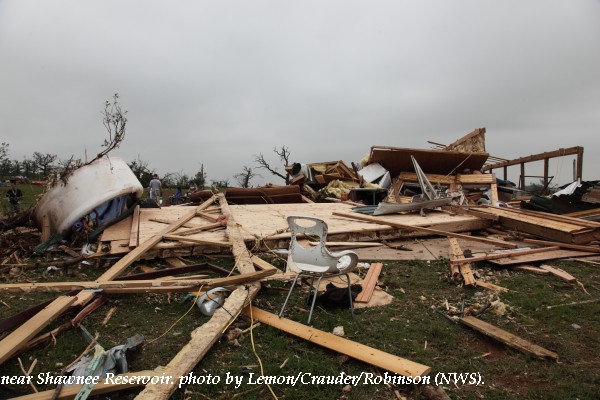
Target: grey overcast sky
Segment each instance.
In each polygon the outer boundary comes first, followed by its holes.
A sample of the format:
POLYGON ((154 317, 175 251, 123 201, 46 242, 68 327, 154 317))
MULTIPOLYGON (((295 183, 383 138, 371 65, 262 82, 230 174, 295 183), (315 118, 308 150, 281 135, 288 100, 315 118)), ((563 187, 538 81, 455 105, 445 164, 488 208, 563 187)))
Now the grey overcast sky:
MULTIPOLYGON (((21 160, 36 151, 55 154, 63 159, 97 152, 106 134, 100 120, 104 102, 118 91, 123 108, 128 110, 127 136, 121 148, 110 154, 132 161, 139 156, 161 175, 169 172, 195 174, 203 163, 209 179, 230 179, 245 166, 254 167, 254 155, 262 152, 273 165, 280 165, 272 147, 288 145, 294 161, 306 163, 332 160, 358 161, 375 145, 428 148, 427 139, 446 144, 478 127, 487 127, 486 148, 494 156, 512 158, 578 145, 584 146, 584 179, 600 179, 600 160, 597 156, 600 124, 600 0, 529 0, 320 1, 244 0, 194 1, 110 0, 68 1, 0 0, 0 142, 9 142, 11 159, 21 160)), ((551 174, 572 175, 571 160, 551 162, 551 174)), ((283 182, 263 171, 263 181, 283 182)))

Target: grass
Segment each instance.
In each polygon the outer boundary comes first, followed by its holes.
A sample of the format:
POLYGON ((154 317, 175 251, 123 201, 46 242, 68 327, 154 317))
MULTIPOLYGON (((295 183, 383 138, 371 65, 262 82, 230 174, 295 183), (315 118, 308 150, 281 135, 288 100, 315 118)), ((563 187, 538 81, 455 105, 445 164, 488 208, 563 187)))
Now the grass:
MULTIPOLYGON (((346 338, 432 367, 432 378, 439 372, 476 372, 481 374, 485 385, 443 385, 452 399, 596 399, 600 385, 600 336, 597 331, 600 320, 600 303, 595 303, 547 309, 547 306, 591 299, 600 297, 599 271, 596 266, 572 262, 556 264, 578 278, 590 294, 586 294, 580 286, 568 284, 553 276, 541 276, 487 266, 478 268, 478 274, 492 277, 492 282, 511 289, 498 297, 508 308, 503 316, 487 310, 482 319, 559 354, 560 362, 540 360, 511 349, 466 327, 451 323, 433 309, 445 309, 445 303, 460 309, 463 299, 466 307, 482 304, 494 295, 490 291, 460 287, 448 280, 447 262, 386 262, 380 279, 395 300, 388 306, 356 310, 354 319, 350 318, 348 310, 315 310, 313 327, 330 332, 338 325, 344 326, 346 338)), ((88 317, 83 323, 90 332, 99 332, 101 344, 106 348, 124 343, 126 338, 138 333, 144 335, 147 341, 157 338, 190 308, 190 303, 181 303, 183 295, 112 295, 107 304, 88 317), (118 307, 106 327, 101 323, 109 307, 118 307)), ((260 373, 250 334, 244 334, 233 344, 222 338, 193 371, 194 376, 214 375, 222 379, 216 384, 192 384, 174 394, 173 399, 228 399, 235 396, 245 399, 261 399, 269 397, 267 386, 252 384, 248 380, 260 373), (240 387, 224 382, 228 372, 233 376, 244 377, 240 387)), ((253 330, 253 342, 263 364, 265 375, 292 376, 305 372, 336 376, 342 371, 352 376, 364 372, 383 374, 381 370, 304 341, 265 325, 261 325, 253 330)), ((357 399, 394 399, 394 389, 411 398, 422 398, 418 385, 391 387, 384 385, 357 385, 346 395, 341 384, 307 385, 274 384, 272 388, 279 398, 300 399, 348 398, 357 399)), ((166 364, 189 339, 190 332, 209 319, 194 309, 165 336, 128 358, 131 370, 139 371, 166 364)), ((81 353, 87 344, 78 330, 72 330, 58 336, 56 344, 42 345, 20 356, 26 365, 39 359, 34 373, 58 371, 81 353)), ((256 306, 277 314, 286 294, 287 286, 273 282, 264 286, 254 301, 256 306)), ((9 308, 0 304, 0 312, 4 318, 52 296, 51 294, 3 294, 2 299, 9 308)), ((305 323, 307 315, 305 298, 301 291, 295 291, 288 308, 288 318, 305 323)), ((72 268, 71 276, 50 276, 52 280, 79 280, 83 274, 93 280, 107 265, 72 268)), ((3 365, 3 374, 20 374, 15 357, 3 365)), ((23 275, 8 280, 21 281, 39 278, 39 271, 28 271, 23 275)), ((196 259, 232 268, 232 259, 196 259)), ((138 391, 130 390, 111 395, 113 399, 133 398, 138 391)), ((239 319, 233 326, 244 329, 250 326, 250 321, 239 319)), ((68 316, 52 325, 68 321, 68 316)), ((152 263, 160 267, 161 260, 152 263)))

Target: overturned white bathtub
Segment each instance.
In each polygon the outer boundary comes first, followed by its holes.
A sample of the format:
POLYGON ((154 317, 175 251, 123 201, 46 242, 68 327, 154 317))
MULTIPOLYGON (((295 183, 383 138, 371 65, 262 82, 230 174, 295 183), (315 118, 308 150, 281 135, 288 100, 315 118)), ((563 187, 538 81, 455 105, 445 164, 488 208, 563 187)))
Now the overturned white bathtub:
POLYGON ((126 163, 120 157, 104 157, 78 169, 69 177, 66 186, 61 182, 46 192, 36 205, 34 216, 37 226, 41 229, 44 223, 45 215, 49 224, 50 232, 66 235, 75 223, 98 208, 115 199, 122 199, 129 195, 136 198, 142 197, 143 189, 142 185, 126 163))

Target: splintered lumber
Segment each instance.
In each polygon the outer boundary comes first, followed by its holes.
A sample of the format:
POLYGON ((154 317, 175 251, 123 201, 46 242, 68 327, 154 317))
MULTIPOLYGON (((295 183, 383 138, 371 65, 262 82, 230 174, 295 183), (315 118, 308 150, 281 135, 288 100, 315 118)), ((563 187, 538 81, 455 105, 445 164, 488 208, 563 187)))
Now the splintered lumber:
MULTIPOLYGON (((195 367, 222 335, 229 326, 237 317, 244 307, 249 304, 260 289, 260 283, 254 282, 245 287, 239 285, 226 300, 222 307, 217 309, 209 321, 194 330, 191 334, 191 339, 166 366, 165 375, 179 377, 187 375, 195 367)), ((219 194, 219 202, 223 214, 227 219, 227 234, 232 246, 232 251, 236 261, 236 266, 242 275, 256 273, 248 250, 244 242, 238 226, 233 217, 223 194, 219 194)), ((150 384, 135 398, 139 400, 149 400, 168 399, 178 387, 179 382, 176 380, 171 383, 150 384)), ((273 274, 273 270, 261 271, 273 274)))
MULTIPOLYGON (((459 261, 459 266, 460 272, 463 278, 466 285, 471 285, 475 284, 475 279, 472 272, 471 267, 470 259, 466 259, 460 246, 456 238, 448 238, 450 244, 450 248, 451 262, 455 261, 459 261)), ((454 276, 454 269, 453 274, 454 276)))
POLYGON ((545 239, 566 243, 584 244, 594 240, 599 233, 600 226, 590 226, 589 221, 580 220, 576 218, 557 220, 548 213, 537 213, 533 214, 522 210, 516 209, 493 207, 476 208, 476 209, 489 214, 498 216, 503 227, 539 236, 545 239))
POLYGON ((256 281, 271 275, 275 274, 276 270, 271 269, 263 271, 260 271, 220 278, 198 279, 165 279, 161 280, 157 279, 151 280, 142 279, 138 280, 106 281, 96 281, 54 282, 4 284, 0 285, 0 292, 17 292, 22 291, 27 292, 60 291, 80 289, 101 289, 107 293, 114 292, 119 292, 110 289, 133 288, 138 288, 144 292, 156 288, 169 288, 185 290, 191 287, 198 287, 202 286, 206 289, 221 286, 240 284, 256 281))
POLYGON ((508 346, 526 353, 542 358, 549 358, 557 360, 559 356, 555 353, 539 346, 531 343, 515 335, 501 329, 480 319, 470 316, 457 319, 459 322, 471 328, 480 332, 501 342, 508 346))
POLYGON ((518 246, 513 243, 490 239, 466 235, 418 226, 407 225, 391 221, 385 219, 368 216, 356 213, 338 212, 334 211, 333 215, 359 220, 370 222, 382 225, 386 225, 402 229, 426 232, 435 235, 439 235, 449 237, 460 238, 466 240, 481 242, 508 248, 515 248, 518 246))
POLYGON ((466 262, 473 262, 489 260, 509 258, 532 254, 545 253, 551 251, 557 250, 560 248, 557 246, 552 246, 548 247, 531 249, 508 251, 501 251, 494 253, 490 253, 482 256, 478 256, 469 258, 458 259, 451 260, 451 263, 456 264, 460 264, 466 262))
POLYGON ((542 253, 530 254, 525 255, 501 258, 501 259, 490 260, 490 263, 504 266, 508 265, 523 264, 567 258, 574 257, 582 257, 594 255, 594 253, 583 252, 574 250, 562 250, 553 250, 542 253))
POLYGON ((381 272, 383 265, 382 263, 372 263, 362 283, 362 291, 358 295, 354 301, 354 302, 359 303, 368 303, 372 296, 376 286, 378 278, 381 272))
POLYGON ((545 245, 550 246, 557 246, 563 248, 583 251, 590 252, 595 252, 600 253, 600 247, 595 246, 591 246, 577 245, 558 242, 532 239, 526 239, 528 238, 522 240, 526 243, 545 245))
POLYGON ((76 297, 72 296, 60 296, 30 319, 6 337, 0 343, 0 365, 20 350, 20 348, 24 345, 39 332, 50 323, 58 316, 75 302, 76 297))
POLYGON ((560 278, 569 283, 576 283, 577 279, 576 278, 565 271, 559 268, 550 266, 548 265, 541 265, 540 268, 560 278))
POLYGON ((302 324, 273 314, 255 307, 249 306, 243 310, 244 315, 258 321, 331 350, 333 350, 369 364, 400 375, 413 377, 426 375, 431 371, 430 367, 393 355, 347 339, 302 324))
MULTIPOLYGON (((89 395, 94 396, 118 391, 136 387, 142 386, 154 376, 162 376, 157 372, 149 370, 132 373, 125 373, 114 376, 111 381, 104 380, 97 383, 93 388, 89 395), (140 377, 140 379, 135 379, 135 377, 140 377)), ((83 386, 81 385, 72 385, 68 386, 63 386, 58 397, 53 397, 55 393, 55 389, 39 392, 14 398, 14 400, 49 400, 53 399, 62 400, 67 400, 74 399, 83 386)))

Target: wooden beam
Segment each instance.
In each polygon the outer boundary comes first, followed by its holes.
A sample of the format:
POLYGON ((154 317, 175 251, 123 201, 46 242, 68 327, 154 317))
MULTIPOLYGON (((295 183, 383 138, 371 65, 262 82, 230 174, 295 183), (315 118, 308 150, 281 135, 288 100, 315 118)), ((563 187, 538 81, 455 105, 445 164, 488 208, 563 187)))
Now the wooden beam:
POLYGON ((435 235, 439 235, 449 237, 460 238, 466 240, 480 242, 494 245, 509 248, 515 248, 518 246, 513 243, 490 239, 449 232, 424 227, 407 225, 387 220, 355 213, 339 212, 334 212, 331 214, 338 216, 375 223, 381 225, 386 225, 402 229, 426 232, 435 235))
POLYGON ((106 281, 52 282, 28 283, 4 284, 0 285, 0 292, 31 292, 62 291, 80 289, 98 289, 107 290, 113 288, 158 288, 171 287, 173 288, 182 286, 187 287, 193 286, 198 287, 202 286, 208 288, 229 285, 234 285, 256 281, 274 274, 277 270, 269 269, 271 270, 260 271, 220 278, 198 279, 188 279, 138 280, 106 281))
POLYGON ((220 247, 230 247, 230 242, 208 239, 194 238, 172 234, 166 234, 162 236, 164 239, 169 240, 181 242, 186 242, 199 244, 206 245, 212 245, 220 247))
POLYGON ((543 245, 561 247, 559 248, 564 248, 589 252, 595 252, 600 253, 600 247, 592 246, 577 245, 558 242, 532 239, 523 239, 523 242, 527 243, 543 245))
POLYGON ((548 275, 551 273, 548 271, 537 267, 524 265, 525 266, 520 266, 513 268, 516 270, 530 272, 540 275, 548 275))
POLYGON ((515 335, 477 318, 468 315, 467 317, 459 318, 459 322, 501 342, 508 346, 529 354, 542 358, 549 358, 557 360, 559 356, 555 353, 546 349, 531 343, 515 335))
POLYGON ((138 246, 139 238, 140 211, 140 207, 141 206, 137 205, 134 210, 132 214, 132 221, 129 242, 129 248, 133 248, 138 246))
POLYGON ((460 265, 464 263, 476 262, 481 261, 507 258, 516 257, 524 255, 542 253, 552 251, 559 249, 559 246, 552 246, 550 247, 539 248, 533 249, 520 250, 508 251, 503 251, 469 258, 457 259, 450 260, 451 263, 460 265))
POLYGON ((208 225, 191 228, 182 230, 178 230, 178 231, 174 233, 179 236, 185 236, 197 233, 208 230, 223 228, 224 228, 224 224, 220 222, 215 222, 217 223, 208 224, 208 225))
POLYGON ((0 341, 0 365, 16 353, 31 339, 58 316, 75 302, 76 297, 72 296, 60 296, 30 319, 10 334, 0 341))
POLYGON ((302 324, 276 315, 254 307, 247 307, 243 312, 245 316, 250 317, 255 320, 296 336, 308 341, 326 348, 343 354, 393 373, 405 376, 419 377, 429 374, 432 368, 382 351, 302 324))
POLYGON ((481 171, 485 171, 503 167, 508 166, 516 165, 529 162, 543 160, 547 158, 552 158, 570 155, 574 155, 583 154, 583 147, 576 146, 578 147, 562 148, 558 150, 536 154, 512 160, 505 161, 493 164, 483 166, 481 171))

